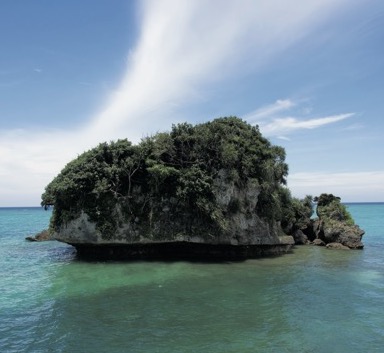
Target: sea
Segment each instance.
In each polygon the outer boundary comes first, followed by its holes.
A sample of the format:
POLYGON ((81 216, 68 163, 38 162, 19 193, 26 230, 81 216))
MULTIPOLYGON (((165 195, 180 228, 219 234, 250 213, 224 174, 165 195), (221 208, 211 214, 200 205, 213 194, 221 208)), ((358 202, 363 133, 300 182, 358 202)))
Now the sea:
POLYGON ((363 250, 333 250, 308 245, 295 247, 291 253, 281 256, 256 259, 238 262, 159 262, 155 261, 115 262, 87 262, 77 258, 73 247, 56 241, 40 242, 29 242, 24 239, 48 227, 51 212, 38 208, 0 208, 0 353, 119 353, 124 352, 167 353, 202 352, 207 353, 284 352, 341 353, 384 352, 384 203, 355 203, 346 205, 358 225, 366 231, 363 250))

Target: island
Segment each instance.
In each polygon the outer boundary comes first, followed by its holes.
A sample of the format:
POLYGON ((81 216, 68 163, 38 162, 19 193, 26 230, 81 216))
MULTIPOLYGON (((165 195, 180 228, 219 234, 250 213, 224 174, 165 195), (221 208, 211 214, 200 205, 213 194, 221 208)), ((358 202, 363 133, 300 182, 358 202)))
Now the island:
POLYGON ((336 243, 349 248, 362 248, 362 243, 348 241, 350 227, 358 228, 338 198, 321 196, 318 205, 318 223, 311 218, 313 211, 313 199, 308 195, 303 201, 293 197, 286 185, 288 166, 285 162, 285 149, 274 145, 260 133, 258 126, 253 126, 236 117, 226 117, 195 125, 184 123, 173 125, 169 132, 161 132, 143 139, 135 145, 126 139, 104 143, 80 155, 68 164, 47 186, 42 196, 42 207, 53 207, 49 230, 55 239, 73 245, 77 250, 78 256, 85 258, 128 260, 133 259, 193 259, 206 260, 243 259, 266 255, 282 254, 290 250, 294 244, 313 242, 318 239, 325 243, 336 243), (346 218, 328 217, 325 209, 334 208, 336 204, 346 218))

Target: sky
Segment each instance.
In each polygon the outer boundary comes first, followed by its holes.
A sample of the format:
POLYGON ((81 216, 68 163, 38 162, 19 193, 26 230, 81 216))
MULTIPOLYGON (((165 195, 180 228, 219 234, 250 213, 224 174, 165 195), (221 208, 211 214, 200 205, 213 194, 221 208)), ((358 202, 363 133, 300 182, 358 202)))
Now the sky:
POLYGON ((169 131, 172 125, 180 122, 201 123, 220 117, 237 116, 260 128, 261 133, 273 143, 285 148, 289 167, 288 186, 295 198, 332 192, 346 202, 384 202, 384 118, 384 2, 380 0, 158 0, 70 0, 62 1, 40 0, 0 0, 0 207, 19 206, 38 206, 45 187, 69 161, 101 142, 125 138, 137 143, 142 138, 160 131, 169 131))

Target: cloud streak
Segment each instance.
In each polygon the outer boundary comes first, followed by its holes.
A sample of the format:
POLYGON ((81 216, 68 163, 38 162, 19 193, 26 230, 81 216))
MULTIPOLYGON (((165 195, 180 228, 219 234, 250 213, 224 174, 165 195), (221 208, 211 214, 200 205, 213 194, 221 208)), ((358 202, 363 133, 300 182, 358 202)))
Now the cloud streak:
POLYGON ((355 115, 355 113, 346 113, 316 118, 306 119, 302 119, 290 116, 284 116, 291 110, 300 106, 300 104, 290 99, 279 99, 274 103, 258 109, 250 113, 246 114, 243 118, 253 124, 259 125, 261 132, 267 136, 272 136, 281 139, 288 140, 290 139, 286 135, 296 131, 305 129, 308 130, 317 128, 345 120, 355 115))
MULTIPOLYGON (((209 98, 208 92, 214 89, 214 84, 229 83, 230 79, 244 74, 258 72, 275 60, 277 56, 304 38, 310 35, 349 2, 345 0, 297 0, 295 5, 277 0, 238 0, 197 0, 193 1, 171 0, 149 0, 141 2, 139 22, 139 37, 134 48, 130 48, 130 53, 126 70, 117 89, 109 95, 99 113, 78 125, 78 129, 65 131, 46 129, 39 131, 0 131, 0 189, 2 205, 20 205, 23 199, 25 205, 36 205, 46 184, 66 163, 77 155, 103 141, 126 137, 136 142, 145 134, 169 128, 171 123, 178 122, 180 112, 209 98)), ((311 122, 299 122, 293 118, 272 123, 266 128, 275 133, 284 126, 286 132, 298 128, 306 128, 345 119, 346 115, 321 118, 311 122)), ((275 105, 254 111, 254 117, 265 118, 270 114, 282 112, 292 107, 294 103, 288 100, 280 100, 275 105)))
POLYGON ((244 119, 250 122, 251 123, 257 123, 261 121, 266 118, 269 119, 277 114, 288 110, 296 106, 296 103, 289 99, 281 99, 283 100, 278 100, 274 103, 273 104, 262 107, 244 116, 244 119))
POLYGON ((293 117, 277 118, 272 121, 272 122, 260 125, 261 131, 268 136, 276 136, 293 132, 298 130, 307 129, 313 129, 338 122, 346 119, 354 115, 354 113, 347 113, 343 114, 335 115, 312 119, 302 120, 293 117))
MULTIPOLYGON (((152 132, 163 128, 164 124, 168 126, 173 122, 178 109, 186 104, 198 103, 207 98, 202 90, 213 83, 227 79, 243 73, 260 70, 279 53, 308 36, 335 11, 346 2, 342 0, 336 1, 327 0, 299 1, 293 8, 290 4, 275 0, 243 0, 236 2, 229 0, 199 0, 193 1, 166 0, 162 1, 144 1, 142 6, 141 33, 136 48, 131 52, 127 71, 118 89, 110 98, 105 107, 95 118, 92 128, 93 134, 101 136, 107 133, 116 138, 129 134, 136 139, 142 136, 143 131, 152 132)), ((280 101, 282 109, 290 101, 280 101)))

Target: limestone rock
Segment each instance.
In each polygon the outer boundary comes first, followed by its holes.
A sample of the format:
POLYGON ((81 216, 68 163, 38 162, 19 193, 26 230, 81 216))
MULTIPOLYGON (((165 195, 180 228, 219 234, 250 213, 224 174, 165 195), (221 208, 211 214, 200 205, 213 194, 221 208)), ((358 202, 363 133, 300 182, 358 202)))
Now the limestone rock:
POLYGON ((363 244, 361 241, 363 234, 364 236, 364 231, 360 229, 357 225, 350 226, 340 223, 336 224, 332 223, 330 224, 325 224, 323 227, 323 231, 322 235, 326 243, 339 243, 349 248, 354 249, 363 249, 363 244))
POLYGON ((350 248, 349 247, 344 245, 340 243, 334 242, 330 243, 329 242, 326 246, 327 249, 345 250, 350 250, 350 248))
POLYGON ((312 244, 315 245, 320 246, 324 246, 326 245, 323 240, 322 240, 318 238, 317 238, 313 240, 312 244))
POLYGON ((316 212, 319 218, 316 231, 317 237, 323 240, 326 244, 333 243, 338 243, 351 249, 362 249, 363 247, 361 240, 365 232, 355 224, 351 214, 347 211, 347 206, 341 203, 341 199, 333 194, 321 194, 317 199, 318 202, 316 212))
POLYGON ((45 241, 54 240, 53 234, 47 230, 44 230, 40 232, 33 236, 29 236, 25 238, 26 240, 31 241, 45 241))
POLYGON ((111 244, 155 243, 170 242, 188 242, 206 244, 251 245, 292 245, 294 241, 291 236, 279 237, 279 225, 260 218, 254 210, 258 201, 259 188, 257 184, 250 180, 241 188, 227 178, 224 169, 218 175, 214 182, 215 186, 213 192, 219 205, 226 214, 226 223, 223 228, 219 230, 213 227, 204 219, 195 218, 193 212, 181 207, 177 199, 162 197, 154 207, 150 217, 138 219, 135 215, 133 220, 123 215, 120 209, 122 205, 116 204, 114 214, 116 222, 119 226, 111 237, 105 238, 100 230, 96 228, 96 223, 91 221, 89 216, 84 211, 75 219, 69 221, 61 226, 55 234, 56 239, 73 245, 88 244, 106 245, 111 244), (233 209, 233 204, 239 205, 237 209, 233 209))
MULTIPOLYGON (((196 217, 195 209, 188 209, 175 198, 163 196, 157 200, 152 200, 152 209, 146 217, 133 215, 129 217, 122 212, 123 203, 115 203, 113 214, 115 222, 118 226, 110 237, 105 237, 90 216, 82 211, 78 217, 62 224, 55 234, 55 239, 75 246, 80 254, 87 257, 123 259, 130 258, 155 258, 161 256, 168 258, 193 258, 200 256, 204 258, 228 258, 239 259, 264 255, 274 255, 289 251, 295 242, 292 236, 282 236, 278 222, 271 222, 258 216, 255 210, 260 190, 259 185, 252 178, 240 187, 228 177, 225 170, 221 170, 214 181, 213 194, 217 203, 225 216, 226 221, 222 228, 218 230, 208 219, 196 217)), ((137 193, 136 201, 140 201, 141 194, 137 193)))
POLYGON ((295 244, 300 245, 307 244, 308 242, 308 238, 307 236, 302 230, 298 229, 293 233, 293 237, 295 242, 295 244))

